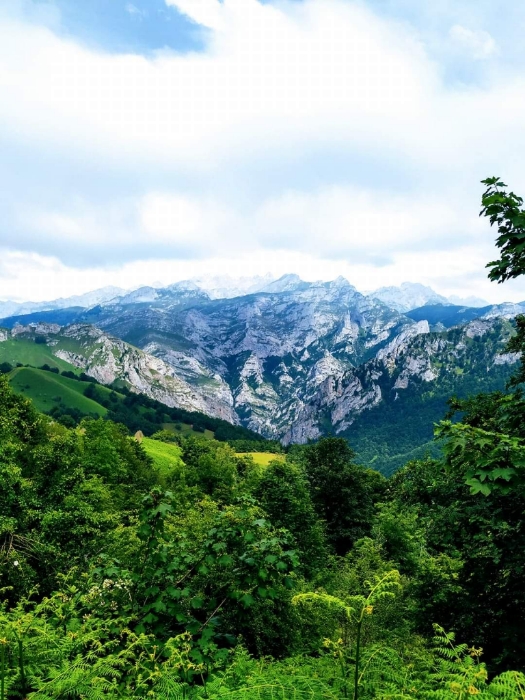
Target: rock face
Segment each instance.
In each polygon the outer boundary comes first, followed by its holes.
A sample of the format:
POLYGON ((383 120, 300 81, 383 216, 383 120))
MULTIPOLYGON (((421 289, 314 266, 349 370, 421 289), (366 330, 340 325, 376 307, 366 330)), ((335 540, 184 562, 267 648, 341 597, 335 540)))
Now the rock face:
MULTIPOLYGON (((432 332, 428 320, 412 320, 373 297, 362 295, 343 278, 327 283, 307 283, 292 275, 287 275, 254 294, 234 298, 213 300, 190 284, 157 290, 152 301, 103 306, 86 313, 84 319, 141 348, 148 354, 160 359, 173 370, 174 374, 200 394, 213 385, 216 403, 232 411, 234 420, 269 437, 297 443, 316 438, 332 426, 338 432, 344 431, 360 413, 379 405, 391 391, 403 391, 416 382, 429 384, 439 379, 441 360, 432 360, 444 354, 444 366, 459 362, 456 356, 448 358, 451 340, 457 333, 454 329, 432 332)), ((462 326, 461 337, 454 345, 456 355, 469 354, 474 338, 483 338, 505 314, 503 309, 491 318, 478 318, 462 326)), ((504 352, 503 341, 494 351, 493 355, 504 352)), ((490 356, 489 366, 494 366, 494 356, 490 356)))
POLYGON ((395 401, 400 392, 411 387, 425 391, 426 386, 443 381, 453 385, 454 377, 459 377, 466 373, 487 374, 496 366, 513 364, 519 361, 520 354, 501 352, 512 333, 512 326, 504 319, 474 321, 462 327, 439 333, 429 333, 428 324, 406 329, 373 358, 359 367, 348 370, 341 375, 332 375, 319 385, 308 401, 296 415, 294 423, 282 437, 284 444, 300 442, 319 437, 323 431, 323 426, 330 425, 336 434, 345 432, 362 412, 372 409, 384 400, 395 401))
POLYGON ((12 337, 30 334, 46 336, 55 334, 59 332, 61 327, 57 324, 43 323, 32 323, 25 326, 16 323, 11 332, 12 337))

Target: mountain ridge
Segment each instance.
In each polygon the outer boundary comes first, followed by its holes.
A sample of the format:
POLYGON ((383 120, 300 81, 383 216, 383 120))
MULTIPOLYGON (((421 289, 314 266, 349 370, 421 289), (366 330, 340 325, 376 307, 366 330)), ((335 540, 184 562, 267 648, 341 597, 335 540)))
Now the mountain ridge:
MULTIPOLYGON (((158 283, 150 285, 139 285, 129 290, 111 286, 105 287, 79 295, 42 302, 28 302, 0 301, 0 319, 32 314, 36 312, 71 308, 76 306, 88 309, 101 304, 111 303, 116 304, 135 303, 140 297, 144 303, 160 298, 167 292, 184 289, 203 292, 209 299, 228 299, 260 293, 275 293, 322 284, 332 284, 342 280, 350 284, 349 280, 341 276, 331 281, 319 280, 311 282, 304 281, 296 273, 287 273, 278 278, 268 273, 251 277, 233 277, 229 275, 217 275, 194 277, 167 285, 158 283)), ((419 283, 405 282, 398 287, 383 287, 373 292, 363 292, 363 296, 371 296, 382 301, 396 310, 403 313, 428 303, 441 303, 479 307, 491 305, 484 300, 474 297, 464 299, 454 296, 446 297, 419 283)))

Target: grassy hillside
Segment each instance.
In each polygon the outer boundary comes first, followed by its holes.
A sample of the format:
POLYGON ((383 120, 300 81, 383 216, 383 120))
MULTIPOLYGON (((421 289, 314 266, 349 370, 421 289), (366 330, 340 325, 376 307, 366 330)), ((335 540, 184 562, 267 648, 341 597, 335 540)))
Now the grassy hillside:
POLYGON ((181 458, 182 450, 177 444, 170 444, 147 438, 143 438, 141 443, 147 453, 153 460, 155 467, 164 478, 177 471, 178 468, 184 465, 181 458))
POLYGON ((61 371, 69 370, 77 374, 81 371, 53 355, 52 348, 44 344, 37 344, 32 340, 14 339, 10 339, 0 343, 0 363, 6 362, 14 366, 18 364, 27 365, 38 367, 46 364, 51 367, 57 368, 61 371))
POLYGON ((14 391, 32 400, 38 410, 44 412, 48 412, 56 406, 62 405, 79 411, 85 414, 94 414, 101 417, 106 415, 107 411, 102 405, 82 395, 86 383, 67 378, 54 373, 29 367, 21 367, 13 370, 8 376, 10 384, 14 391))

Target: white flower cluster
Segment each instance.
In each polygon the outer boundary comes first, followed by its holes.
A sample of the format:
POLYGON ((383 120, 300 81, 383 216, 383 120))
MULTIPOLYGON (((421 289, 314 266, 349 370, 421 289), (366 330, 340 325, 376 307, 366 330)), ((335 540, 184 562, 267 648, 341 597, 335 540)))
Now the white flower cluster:
POLYGON ((109 604, 112 609, 116 609, 116 602, 107 600, 104 596, 111 592, 124 591, 131 597, 130 590, 132 582, 128 579, 120 579, 116 581, 109 579, 104 579, 101 586, 97 584, 91 587, 87 595, 88 600, 96 601, 98 605, 107 605, 109 604))

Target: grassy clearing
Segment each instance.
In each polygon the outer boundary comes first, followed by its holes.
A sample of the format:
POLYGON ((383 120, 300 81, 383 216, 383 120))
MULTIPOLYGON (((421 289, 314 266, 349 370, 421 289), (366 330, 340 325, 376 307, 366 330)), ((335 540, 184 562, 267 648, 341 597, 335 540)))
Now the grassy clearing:
POLYGON ((103 416, 108 412, 103 406, 84 396, 82 392, 87 384, 46 371, 27 367, 22 367, 14 370, 9 374, 9 381, 14 391, 32 400, 39 411, 46 412, 50 411, 53 407, 61 404, 70 408, 77 409, 84 413, 103 416))
POLYGON ((51 347, 44 344, 36 344, 33 340, 10 339, 0 343, 0 363, 7 362, 15 367, 17 363, 33 365, 37 367, 46 364, 61 371, 67 370, 77 373, 81 373, 78 369, 66 362, 54 356, 51 347))
POLYGON ((155 467, 160 473, 164 477, 168 476, 177 471, 183 464, 181 457, 182 450, 178 445, 166 443, 148 438, 143 438, 141 443, 148 455, 153 459, 155 467))
POLYGON ((285 456, 281 454, 268 453, 264 452, 252 452, 250 453, 237 453, 237 456, 241 457, 246 456, 251 456, 256 464, 263 466, 268 466, 269 463, 274 460, 285 461, 285 456))

